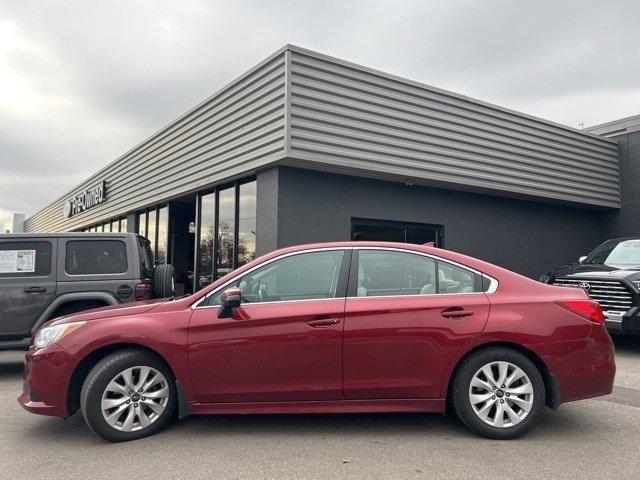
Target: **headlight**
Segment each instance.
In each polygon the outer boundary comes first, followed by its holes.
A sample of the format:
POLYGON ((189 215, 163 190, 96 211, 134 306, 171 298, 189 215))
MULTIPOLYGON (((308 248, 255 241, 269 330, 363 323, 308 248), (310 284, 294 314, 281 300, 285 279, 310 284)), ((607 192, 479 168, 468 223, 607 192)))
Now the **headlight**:
POLYGON ((49 346, 70 333, 81 327, 86 322, 71 322, 47 327, 40 329, 37 333, 34 340, 34 347, 40 349, 49 346))
POLYGON ((545 274, 539 277, 539 282, 547 284, 549 284, 551 280, 551 278, 549 275, 545 274))
POLYGON ((640 290, 640 280, 635 280, 631 281, 631 282, 634 286, 636 289, 640 290))

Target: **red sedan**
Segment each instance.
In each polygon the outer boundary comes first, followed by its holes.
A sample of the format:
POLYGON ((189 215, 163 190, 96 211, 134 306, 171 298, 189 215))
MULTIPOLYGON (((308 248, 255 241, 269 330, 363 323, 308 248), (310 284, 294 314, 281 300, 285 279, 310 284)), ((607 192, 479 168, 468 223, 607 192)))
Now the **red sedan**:
POLYGON ((526 432, 535 424, 545 406, 555 409, 562 403, 611 393, 615 371, 614 351, 600 307, 581 290, 542 284, 488 263, 453 252, 427 246, 373 242, 351 242, 297 246, 273 252, 229 274, 194 295, 180 299, 98 309, 50 321, 38 333, 26 357, 24 390, 18 402, 30 412, 65 417, 79 410, 94 433, 114 442, 152 435, 177 416, 193 414, 258 413, 445 412, 449 406, 472 431, 494 438, 513 438, 526 432))

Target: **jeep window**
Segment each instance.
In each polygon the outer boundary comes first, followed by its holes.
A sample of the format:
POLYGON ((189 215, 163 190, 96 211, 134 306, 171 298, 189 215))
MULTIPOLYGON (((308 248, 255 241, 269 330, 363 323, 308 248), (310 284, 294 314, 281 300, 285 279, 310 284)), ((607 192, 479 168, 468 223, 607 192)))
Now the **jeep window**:
POLYGON ((127 262, 126 247, 124 242, 115 240, 100 240, 96 241, 86 240, 81 241, 68 241, 66 247, 66 260, 65 265, 67 274, 72 275, 105 274, 115 274, 127 272, 127 262))
POLYGON ((151 275, 152 265, 151 261, 152 255, 150 247, 150 242, 145 238, 137 235, 138 247, 138 252, 140 264, 140 272, 143 277, 148 277, 151 275))
POLYGON ((612 240, 604 243, 595 249, 585 260, 582 264, 599 265, 604 265, 616 268, 627 268, 640 266, 640 240, 612 240))
POLYGON ((51 274, 52 264, 52 244, 49 242, 12 242, 0 243, 0 278, 30 277, 35 276, 47 276, 51 274))

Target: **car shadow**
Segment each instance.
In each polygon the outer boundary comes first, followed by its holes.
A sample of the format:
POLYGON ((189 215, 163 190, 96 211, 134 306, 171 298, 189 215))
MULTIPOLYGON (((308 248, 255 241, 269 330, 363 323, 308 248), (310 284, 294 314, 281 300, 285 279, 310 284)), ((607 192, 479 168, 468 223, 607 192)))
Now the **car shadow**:
POLYGON ((15 378, 22 376, 23 366, 23 361, 8 360, 6 361, 0 361, 0 380, 15 378))
MULTIPOLYGON (((289 438, 312 437, 325 440, 332 438, 370 437, 381 443, 403 436, 420 436, 424 434, 439 441, 459 441, 470 438, 482 442, 500 442, 472 435, 453 415, 417 413, 376 413, 370 414, 251 415, 217 415, 193 416, 177 421, 151 439, 142 439, 137 442, 156 442, 165 440, 169 437, 176 439, 182 438, 197 442, 210 438, 243 435, 267 439, 277 436, 289 438)), ((535 442, 550 438, 568 442, 603 430, 602 420, 568 408, 564 408, 556 412, 544 411, 536 428, 516 441, 535 442)), ((32 417, 23 431, 23 435, 39 443, 52 442, 61 446, 72 446, 108 443, 94 435, 85 424, 81 415, 76 414, 65 420, 42 417, 32 417)))
POLYGON ((615 346, 616 352, 636 353, 640 354, 640 335, 620 335, 612 334, 611 336, 615 346))

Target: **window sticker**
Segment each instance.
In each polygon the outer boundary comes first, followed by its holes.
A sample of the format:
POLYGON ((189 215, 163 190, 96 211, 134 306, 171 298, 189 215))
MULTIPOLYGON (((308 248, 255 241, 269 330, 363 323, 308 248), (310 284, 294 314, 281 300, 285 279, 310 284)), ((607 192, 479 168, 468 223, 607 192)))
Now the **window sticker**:
POLYGON ((35 272, 35 262, 36 250, 9 250, 7 251, 0 251, 0 273, 16 273, 35 272))

